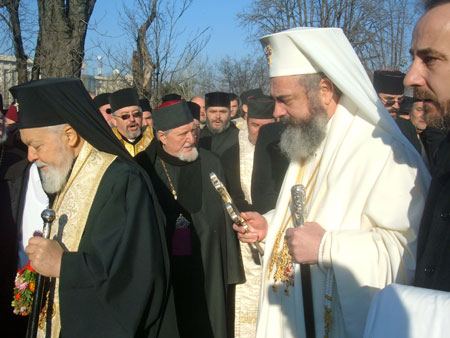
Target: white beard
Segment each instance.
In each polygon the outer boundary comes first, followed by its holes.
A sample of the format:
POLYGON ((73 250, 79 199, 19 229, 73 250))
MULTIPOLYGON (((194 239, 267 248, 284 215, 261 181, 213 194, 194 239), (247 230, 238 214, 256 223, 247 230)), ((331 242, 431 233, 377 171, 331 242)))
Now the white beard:
POLYGON ((195 161, 198 157, 198 152, 197 148, 194 147, 192 151, 188 153, 180 152, 176 157, 183 161, 190 162, 191 162, 195 161))
POLYGON ((56 193, 62 190, 66 183, 68 179, 74 163, 74 158, 72 154, 61 144, 60 150, 58 153, 58 167, 40 161, 36 161, 36 162, 44 191, 50 194, 56 193), (46 166, 45 170, 40 168, 46 166))

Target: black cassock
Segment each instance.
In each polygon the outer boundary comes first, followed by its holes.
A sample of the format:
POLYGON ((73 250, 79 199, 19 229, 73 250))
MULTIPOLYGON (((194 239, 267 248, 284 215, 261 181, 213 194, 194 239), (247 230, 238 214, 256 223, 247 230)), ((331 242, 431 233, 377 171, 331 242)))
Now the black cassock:
POLYGON ((223 338, 232 336, 233 319, 234 285, 244 281, 244 276, 237 237, 232 228, 232 224, 224 210, 221 199, 209 180, 209 173, 213 171, 223 181, 223 171, 218 158, 213 154, 203 149, 199 149, 199 158, 192 162, 185 162, 166 153, 162 148, 159 141, 154 139, 148 148, 137 156, 137 160, 149 174, 166 217, 166 233, 171 263, 171 269, 178 326, 181 337, 212 337, 223 338), (178 200, 174 199, 168 178, 167 172, 176 192, 178 200), (167 171, 166 174, 161 160, 163 161, 167 171))
POLYGON ((239 129, 233 124, 235 123, 230 123, 230 125, 227 129, 220 133, 216 134, 213 133, 206 127, 201 130, 199 144, 199 148, 203 148, 212 152, 218 156, 221 157, 224 152, 238 142, 238 137, 239 129))
MULTIPOLYGON (((104 173, 91 207, 77 252, 63 252, 60 276, 61 337, 154 337, 158 335, 166 301, 167 287, 164 246, 156 209, 143 176, 138 169, 117 158, 104 173)), ((166 326, 175 325, 174 312, 171 317, 166 311, 166 326)), ((176 327, 174 332, 164 336, 176 336, 176 327)))

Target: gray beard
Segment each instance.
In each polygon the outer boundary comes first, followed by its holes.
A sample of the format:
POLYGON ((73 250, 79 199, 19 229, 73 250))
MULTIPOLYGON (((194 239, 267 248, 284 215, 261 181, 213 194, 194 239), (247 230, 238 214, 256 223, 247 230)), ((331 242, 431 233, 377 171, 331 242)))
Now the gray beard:
POLYGON ((326 127, 328 120, 327 114, 324 108, 315 102, 311 102, 309 107, 311 114, 310 120, 298 121, 289 116, 285 116, 281 118, 281 121, 287 125, 287 129, 282 133, 280 141, 280 146, 282 153, 286 155, 291 161, 304 161, 311 157, 321 144, 326 135, 326 127))
POLYGON ((186 153, 180 152, 176 157, 183 161, 187 162, 191 162, 195 161, 198 157, 198 151, 196 148, 192 148, 194 149, 189 153, 186 153))

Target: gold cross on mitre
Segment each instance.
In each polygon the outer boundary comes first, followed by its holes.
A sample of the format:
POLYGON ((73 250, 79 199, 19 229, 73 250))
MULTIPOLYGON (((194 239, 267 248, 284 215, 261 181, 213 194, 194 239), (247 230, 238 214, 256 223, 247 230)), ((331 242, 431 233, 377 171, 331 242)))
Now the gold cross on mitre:
POLYGON ((268 65, 270 68, 271 64, 271 55, 273 54, 273 50, 270 45, 269 43, 264 49, 264 53, 266 54, 268 62, 268 65))

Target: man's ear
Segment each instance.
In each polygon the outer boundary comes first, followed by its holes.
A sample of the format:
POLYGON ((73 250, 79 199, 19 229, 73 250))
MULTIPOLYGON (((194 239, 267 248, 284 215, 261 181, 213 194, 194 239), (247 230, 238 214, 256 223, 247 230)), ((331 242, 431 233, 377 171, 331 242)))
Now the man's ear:
POLYGON ((115 117, 111 114, 110 115, 110 119, 114 127, 117 127, 117 122, 115 117))
POLYGON ((325 106, 328 106, 331 102, 332 101, 335 90, 334 84, 327 78, 323 78, 322 80, 321 78, 319 85, 319 89, 321 96, 322 101, 325 106))
POLYGON ((167 141, 165 133, 163 131, 159 130, 160 131, 157 131, 158 138, 163 145, 166 145, 167 143, 167 141))
POLYGON ((80 145, 81 139, 81 138, 77 132, 69 125, 68 125, 64 128, 62 136, 67 145, 71 148, 76 148, 80 145))

